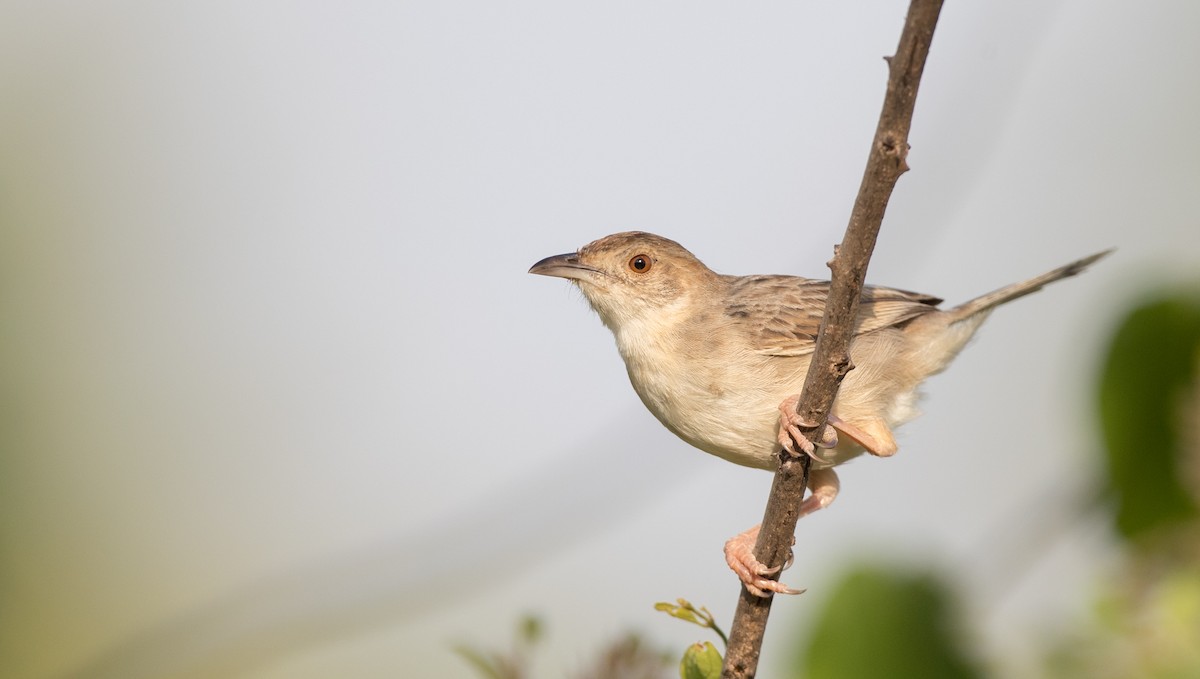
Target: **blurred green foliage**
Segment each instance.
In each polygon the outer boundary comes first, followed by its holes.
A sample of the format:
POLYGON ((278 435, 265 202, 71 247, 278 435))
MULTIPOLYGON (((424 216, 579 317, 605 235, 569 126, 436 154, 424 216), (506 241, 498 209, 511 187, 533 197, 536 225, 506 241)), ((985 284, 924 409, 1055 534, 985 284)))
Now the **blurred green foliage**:
POLYGON ((1100 591, 1092 620, 1053 643, 1046 653, 1047 676, 1065 679, 1099 677, 1150 679, 1192 679, 1200 677, 1200 461, 1200 293, 1181 291, 1160 294, 1135 307, 1117 327, 1101 372, 1098 394, 1099 413, 1105 442, 1105 489, 1111 500, 1114 529, 1127 551, 1119 572, 1100 591))
POLYGON ((862 567, 853 570, 843 578, 818 618, 814 631, 796 664, 805 670, 797 675, 815 679, 831 678, 848 679, 887 677, 921 677, 935 679, 972 679, 981 675, 964 644, 954 610, 954 598, 940 579, 925 573, 906 573, 894 568, 862 567))
POLYGON ((1107 469, 1107 493, 1116 501, 1116 527, 1125 538, 1142 538, 1165 526, 1196 519, 1197 505, 1185 473, 1189 466, 1186 418, 1195 414, 1194 396, 1200 347, 1200 299, 1188 294, 1170 294, 1150 301, 1133 310, 1118 327, 1102 369, 1098 393, 1101 424, 1105 442, 1107 469))
POLYGON ((1139 568, 1141 559, 1135 559, 1121 576, 1110 583, 1114 589, 1102 593, 1097 602, 1093 619, 1079 629, 1070 630, 1048 648, 1045 660, 1045 674, 1056 679, 1091 679, 1097 677, 1116 679, 1195 679, 1200 676, 1200 568, 1194 563, 1190 566, 1176 566, 1151 575, 1139 568))

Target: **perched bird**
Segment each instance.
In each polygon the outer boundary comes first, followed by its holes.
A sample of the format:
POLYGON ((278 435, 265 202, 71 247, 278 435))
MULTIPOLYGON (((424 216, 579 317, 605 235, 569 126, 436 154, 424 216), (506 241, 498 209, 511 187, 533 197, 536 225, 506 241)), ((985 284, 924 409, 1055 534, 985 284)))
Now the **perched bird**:
MULTIPOLYGON (((614 336, 635 392, 660 422, 687 443, 734 463, 774 470, 779 446, 813 456, 809 492, 800 509, 801 516, 830 505, 840 487, 834 467, 865 452, 888 457, 898 450, 891 430, 917 416, 918 387, 925 379, 944 370, 995 307, 1035 291, 1049 283, 1078 273, 1108 252, 1099 253, 945 310, 936 307, 942 300, 932 296, 881 287, 864 287, 850 351, 854 367, 841 383, 819 451, 799 433, 795 405, 809 366, 830 282, 785 275, 732 276, 715 273, 675 241, 642 231, 608 235, 571 253, 545 258, 533 265, 529 273, 565 278, 576 284, 614 336)), ((726 560, 750 591, 762 597, 772 592, 798 593, 767 576, 775 574, 752 554, 758 525, 726 542, 726 560)))

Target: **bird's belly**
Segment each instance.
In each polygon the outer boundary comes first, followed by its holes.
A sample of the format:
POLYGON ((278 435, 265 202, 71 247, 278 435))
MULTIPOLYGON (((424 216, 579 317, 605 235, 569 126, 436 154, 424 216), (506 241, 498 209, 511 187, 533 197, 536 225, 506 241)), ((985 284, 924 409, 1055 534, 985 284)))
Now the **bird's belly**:
MULTIPOLYGON (((760 388, 761 380, 746 380, 744 375, 721 375, 715 379, 703 379, 702 371, 686 365, 677 370, 664 369, 665 362, 656 362, 653 367, 627 362, 631 383, 645 405, 666 428, 694 447, 740 465, 771 470, 777 467, 779 406, 782 401, 800 390, 802 383, 778 392, 760 388)), ((842 436, 839 445, 820 454, 824 461, 814 463, 815 469, 836 466, 862 454, 864 449, 847 436, 842 436)))
POLYGON ((740 465, 768 469, 775 468, 776 436, 779 398, 768 397, 761 392, 738 390, 730 385, 731 380, 705 380, 695 371, 640 370, 630 366, 630 380, 642 401, 663 425, 686 442, 704 451, 740 465))
POLYGON ((684 411, 673 410, 668 403, 659 418, 668 428, 685 441, 704 451, 740 465, 773 470, 776 463, 774 454, 778 446, 775 440, 776 421, 768 412, 766 416, 749 417, 738 415, 718 402, 707 408, 689 408, 684 411))

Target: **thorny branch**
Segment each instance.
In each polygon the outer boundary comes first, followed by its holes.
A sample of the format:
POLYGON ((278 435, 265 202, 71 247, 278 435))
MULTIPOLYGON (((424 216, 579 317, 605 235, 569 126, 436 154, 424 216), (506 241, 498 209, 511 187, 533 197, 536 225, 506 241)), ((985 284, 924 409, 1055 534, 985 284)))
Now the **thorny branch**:
MULTIPOLYGON (((829 264, 832 274, 829 297, 818 335, 816 348, 796 411, 811 427, 802 428, 811 442, 824 427, 842 378, 853 366, 848 352, 866 271, 890 196, 900 175, 907 171, 908 138, 918 87, 943 0, 912 0, 895 55, 887 60, 890 69, 887 91, 866 168, 843 240, 829 264)), ((795 457, 781 450, 779 463, 754 553, 767 566, 782 565, 788 556, 798 517, 797 512, 807 485, 810 461, 807 455, 795 457)), ((754 596, 742 587, 732 626, 722 674, 725 679, 747 679, 754 678, 772 599, 754 596)))

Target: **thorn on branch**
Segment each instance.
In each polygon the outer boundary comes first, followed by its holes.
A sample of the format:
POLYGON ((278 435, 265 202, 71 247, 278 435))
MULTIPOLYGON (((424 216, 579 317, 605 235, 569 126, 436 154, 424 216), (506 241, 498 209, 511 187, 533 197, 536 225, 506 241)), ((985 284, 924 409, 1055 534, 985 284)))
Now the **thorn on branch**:
POLYGON ((842 246, 841 243, 835 243, 833 249, 834 249, 834 253, 833 257, 825 263, 828 268, 832 269, 842 246))

